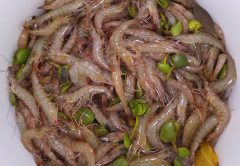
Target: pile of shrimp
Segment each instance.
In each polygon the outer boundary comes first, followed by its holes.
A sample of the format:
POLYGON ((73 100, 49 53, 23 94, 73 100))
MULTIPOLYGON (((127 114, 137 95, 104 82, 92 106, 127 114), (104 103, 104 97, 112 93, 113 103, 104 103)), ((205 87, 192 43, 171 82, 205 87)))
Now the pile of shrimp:
MULTIPOLYGON (((189 166, 193 164, 195 155, 201 143, 205 140, 214 146, 217 140, 226 127, 230 119, 230 110, 226 104, 230 90, 236 80, 236 70, 234 61, 225 48, 223 32, 214 22, 210 25, 203 24, 199 32, 190 32, 188 24, 190 20, 198 18, 193 11, 196 8, 200 8, 194 0, 184 0, 168 1, 168 6, 164 9, 154 0, 45 0, 44 6, 40 7, 43 13, 26 21, 18 41, 18 48, 28 48, 32 51, 25 65, 13 65, 9 67, 9 82, 10 90, 16 97, 16 118, 21 134, 22 143, 33 156, 37 165, 74 165, 91 166, 114 165, 114 160, 121 156, 125 156, 129 166, 142 166, 171 165, 176 155, 176 147, 185 147, 189 149, 191 155, 183 160, 184 165, 189 166), (183 54, 187 57, 188 65, 182 68, 174 68, 168 77, 157 68, 157 64, 173 54, 183 54), (162 125, 169 120, 177 122, 180 126, 175 146, 163 143, 159 137, 159 133, 162 125), (138 119, 138 126, 134 125, 136 119, 129 105, 130 101, 141 99, 147 103, 148 111, 138 119), (171 27, 179 20, 183 26, 182 34, 173 37, 169 31, 159 30, 159 26, 164 21, 160 14, 165 16, 166 20, 171 27), (75 113, 84 107, 88 108, 94 113, 95 119, 93 123, 85 125, 74 117, 75 113), (96 126, 102 126, 109 132, 104 135, 100 135, 95 132, 96 126), (224 65, 228 66, 224 78, 219 79, 218 75, 224 65), (136 11, 134 17, 129 14, 129 6, 136 6, 136 11), (130 147, 126 147, 124 140, 125 135, 130 135, 130 147), (137 95, 138 91, 142 91, 142 95, 137 95), (120 101, 112 104, 116 100, 120 101)), ((208 17, 204 12, 203 16, 208 17)))

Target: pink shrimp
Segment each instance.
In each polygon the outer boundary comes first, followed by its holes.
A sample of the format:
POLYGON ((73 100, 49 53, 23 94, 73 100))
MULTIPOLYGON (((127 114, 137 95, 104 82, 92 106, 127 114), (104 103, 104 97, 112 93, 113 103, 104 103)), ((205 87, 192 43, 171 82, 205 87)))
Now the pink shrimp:
POLYGON ((69 54, 63 53, 59 52, 61 53, 53 54, 49 53, 51 54, 49 54, 48 59, 52 60, 54 62, 59 64, 63 64, 72 65, 77 62, 80 61, 80 58, 78 58, 69 54))
POLYGON ((216 80, 218 75, 221 70, 227 59, 227 56, 229 55, 224 54, 220 54, 219 56, 218 54, 218 59, 213 73, 212 76, 212 80, 216 80))
POLYGON ((105 142, 112 142, 116 143, 122 140, 124 136, 125 133, 123 132, 114 132, 110 133, 107 135, 101 138, 100 139, 105 142))
POLYGON ((112 149, 116 143, 112 142, 107 142, 109 143, 103 143, 100 145, 99 145, 98 149, 97 149, 95 154, 96 158, 96 162, 97 162, 101 159, 106 155, 108 151, 112 149))
POLYGON ((61 52, 68 53, 70 52, 74 45, 77 40, 77 35, 78 31, 76 26, 73 30, 73 31, 70 38, 69 39, 64 46, 61 52))
POLYGON ((130 130, 130 128, 122 122, 117 112, 111 112, 109 118, 110 122, 111 121, 115 128, 119 129, 121 131, 125 132, 129 132, 130 130))
POLYGON ((82 132, 83 137, 86 143, 88 143, 93 149, 97 149, 99 145, 99 141, 96 135, 89 129, 85 126, 80 126, 80 128, 82 132))
POLYGON ((24 117, 21 112, 20 112, 16 110, 15 112, 16 120, 20 133, 23 133, 26 129, 27 131, 27 125, 25 121, 24 117))
POLYGON ((28 29, 24 28, 19 36, 18 41, 18 48, 27 48, 28 47, 29 39, 29 33, 28 29))
POLYGON ((216 59, 217 59, 217 55, 218 55, 220 50, 214 47, 213 47, 209 49, 208 54, 208 59, 206 67, 206 72, 207 76, 211 77, 213 72, 214 67, 216 59))
POLYGON ((49 123, 54 124, 56 123, 58 119, 58 114, 57 116, 58 110, 58 109, 55 104, 48 99, 48 95, 47 94, 42 87, 39 82, 37 75, 35 71, 32 71, 31 78, 32 83, 33 91, 34 96, 38 103, 41 107, 48 119, 49 123))
POLYGON ((187 111, 188 100, 186 96, 182 93, 180 93, 179 98, 179 102, 177 107, 178 121, 181 125, 184 125, 185 123, 187 111))

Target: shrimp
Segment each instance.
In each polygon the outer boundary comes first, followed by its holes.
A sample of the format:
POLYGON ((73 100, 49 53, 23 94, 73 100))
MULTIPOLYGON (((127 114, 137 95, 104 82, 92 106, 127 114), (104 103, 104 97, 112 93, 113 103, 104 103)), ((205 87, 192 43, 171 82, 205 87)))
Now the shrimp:
POLYGON ((152 18, 154 24, 157 25, 157 28, 160 24, 160 19, 158 10, 157 3, 155 0, 147 0, 146 3, 146 7, 150 14, 150 15, 152 18))
POLYGON ((126 30, 125 34, 134 36, 135 37, 141 39, 139 40, 143 40, 147 42, 156 42, 160 41, 165 40, 165 38, 157 33, 147 29, 131 28, 130 28, 126 30))
POLYGON ((172 38, 172 39, 177 40, 186 44, 207 44, 215 47, 221 50, 222 51, 226 50, 225 49, 222 43, 217 39, 211 35, 210 34, 201 32, 202 33, 186 34, 180 35, 172 38))
POLYGON ((67 161, 70 165, 77 166, 76 157, 74 153, 70 147, 64 144, 64 143, 61 139, 61 138, 57 136, 53 133, 46 135, 47 141, 50 147, 62 157, 67 161))
POLYGON ((174 100, 167 105, 161 113, 153 117, 147 125, 146 132, 149 143, 153 146, 158 149, 160 149, 164 148, 164 144, 159 140, 159 132, 160 128, 163 124, 165 122, 169 120, 173 117, 175 112, 175 108, 176 108, 178 103, 178 99, 176 97, 174 100))
POLYGON ((195 109, 190 115, 187 120, 184 127, 183 131, 182 142, 183 146, 188 147, 189 147, 189 146, 192 141, 193 136, 197 129, 201 124, 204 120, 204 115, 202 111, 200 110, 198 113, 195 109))
POLYGON ((146 133, 146 127, 149 119, 152 118, 152 117, 155 112, 159 107, 159 105, 157 104, 152 104, 150 107, 150 112, 145 115, 146 116, 140 117, 139 121, 139 125, 137 131, 136 136, 129 151, 128 152, 128 158, 130 158, 130 159, 136 155, 139 150, 141 150, 145 152, 148 151, 147 147, 148 145, 146 133))
POLYGON ((186 116, 188 101, 187 97, 182 93, 180 93, 179 98, 179 102, 177 108, 178 122, 183 126, 185 124, 186 116))
POLYGON ((58 8, 49 11, 49 12, 37 17, 37 18, 34 19, 26 22, 24 25, 25 27, 29 27, 33 25, 33 24, 37 24, 40 25, 44 22, 50 19, 53 19, 62 16, 74 14, 80 11, 77 9, 79 9, 84 6, 86 2, 82 0, 75 0, 71 2, 58 8))
POLYGON ((109 118, 109 119, 115 127, 116 128, 120 130, 121 131, 125 132, 129 132, 130 131, 129 127, 122 122, 117 112, 111 112, 109 118))
POLYGON ((21 112, 20 112, 16 110, 15 112, 16 120, 20 133, 23 133, 26 129, 27 131, 27 125, 25 121, 24 117, 21 112))
POLYGON ((125 134, 124 132, 113 132, 111 133, 110 133, 107 135, 101 138, 100 139, 105 142, 112 142, 116 143, 122 140, 125 134))
POLYGON ((53 54, 56 54, 60 52, 61 51, 64 40, 64 38, 69 30, 71 26, 69 25, 63 25, 63 27, 62 25, 54 35, 51 43, 52 43, 50 48, 50 52, 53 54))
POLYGON ((33 65, 37 65, 39 62, 41 57, 44 53, 44 49, 47 43, 47 38, 45 37, 41 37, 37 39, 35 43, 31 52, 31 54, 29 58, 28 59, 28 60, 21 73, 17 78, 18 82, 20 82, 26 78, 31 72, 33 65))
POLYGON ((215 93, 223 92, 224 91, 229 89, 233 86, 236 81, 237 76, 235 63, 232 57, 229 55, 227 58, 227 72, 224 78, 216 81, 210 84, 211 87, 215 93))
POLYGON ((206 91, 206 96, 207 100, 213 107, 214 108, 213 113, 217 115, 216 116, 218 121, 218 123, 215 130, 212 134, 208 136, 208 140, 210 141, 214 141, 223 131, 226 127, 229 122, 231 115, 230 110, 227 106, 209 86, 207 86, 205 87, 206 91))
POLYGON ((18 48, 27 48, 28 47, 29 39, 29 30, 25 28, 24 28, 20 34, 18 40, 18 48))
MULTIPOLYGON (((71 139, 70 146, 72 151, 78 153, 85 158, 87 163, 86 166, 95 166, 95 155, 94 151, 90 145, 84 142, 80 142, 72 140, 71 139)), ((79 156, 80 160, 82 159, 79 156)))
POLYGON ((96 158, 96 162, 97 162, 103 157, 107 154, 108 151, 112 149, 115 144, 114 142, 106 142, 108 143, 103 143, 99 145, 98 150, 97 148, 95 154, 96 158))
POLYGON ((48 59, 52 60, 54 62, 59 64, 63 64, 72 65, 79 61, 80 61, 80 59, 76 57, 65 53, 60 52, 56 54, 49 54, 48 59))
POLYGON ((194 159, 195 153, 197 150, 200 144, 204 138, 205 137, 217 126, 218 122, 218 120, 216 116, 215 115, 211 115, 213 116, 208 117, 205 122, 204 122, 202 126, 200 126, 198 130, 197 130, 190 148, 191 156, 192 159, 194 159))
POLYGON ((44 90, 40 84, 35 71, 32 71, 31 78, 32 83, 33 91, 34 96, 38 103, 41 107, 48 119, 49 123, 54 124, 57 122, 58 118, 58 109, 55 104, 48 99, 48 95, 47 94, 44 90))
POLYGON ((111 54, 110 61, 111 68, 112 74, 112 78, 113 84, 118 95, 124 108, 125 112, 128 116, 131 115, 131 112, 128 106, 128 105, 125 94, 123 85, 123 81, 122 81, 120 65, 115 54, 113 54, 112 56, 111 54))
POLYGON ((39 138, 40 139, 44 137, 48 132, 53 131, 53 128, 50 126, 42 126, 44 127, 31 129, 26 130, 22 133, 21 138, 23 144, 29 152, 34 153, 38 153, 38 150, 34 148, 33 143, 32 145, 32 140, 35 139, 39 138))
POLYGON ((165 12, 164 10, 164 13, 171 26, 175 25, 177 21, 176 20, 176 19, 172 13, 170 11, 166 10, 165 12))
POLYGON ((65 24, 68 24, 70 20, 69 17, 59 17, 55 19, 49 24, 45 27, 41 28, 43 29, 30 30, 29 32, 31 35, 40 36, 48 36, 55 32, 59 27, 65 24))
POLYGON ((181 22, 183 26, 183 33, 188 33, 188 21, 186 17, 178 10, 175 8, 171 6, 168 6, 167 9, 168 10, 175 16, 177 20, 181 22))
POLYGON ((216 80, 218 75, 222 68, 225 63, 225 62, 227 59, 227 55, 225 54, 220 54, 219 56, 218 54, 218 59, 213 73, 212 76, 212 80, 216 80))
POLYGON ((203 83, 200 77, 197 75, 193 73, 188 72, 188 71, 183 70, 179 69, 181 70, 177 70, 184 78, 190 81, 192 81, 196 84, 198 89, 202 90, 203 88, 203 83))
POLYGON ((77 100, 84 101, 89 100, 90 98, 96 94, 100 94, 105 93, 109 99, 110 96, 111 98, 111 94, 110 90, 105 87, 102 86, 88 85, 74 92, 58 96, 56 97, 59 99, 65 101, 63 102, 68 102, 73 103, 79 101, 77 100))
POLYGON ((91 110, 92 110, 95 115, 96 120, 102 125, 105 126, 109 127, 111 130, 115 130, 116 129, 114 125, 111 121, 111 120, 109 121, 108 119, 96 105, 90 105, 91 110))
POLYGON ((74 1, 72 0, 55 0, 51 3, 43 6, 44 11, 45 10, 52 10, 60 7, 68 3, 74 1))
POLYGON ((170 4, 170 6, 174 8, 180 12, 190 21, 195 19, 195 18, 192 12, 191 12, 181 5, 178 4, 171 1, 170 4))
POLYGON ((215 63, 215 62, 220 51, 220 50, 215 47, 212 47, 208 52, 208 60, 206 66, 206 72, 207 76, 211 77, 212 75, 215 63))
POLYGON ((73 31, 70 38, 69 39, 64 46, 61 52, 64 52, 69 53, 73 47, 77 39, 77 35, 78 31, 76 26, 73 30, 73 31))
POLYGON ((102 166, 106 164, 111 162, 112 161, 116 158, 120 156, 125 154, 126 152, 126 147, 125 149, 124 145, 120 145, 118 146, 111 151, 96 163, 96 166, 102 166))
POLYGON ((142 53, 182 53, 187 54, 191 52, 192 50, 188 46, 172 41, 168 40, 165 40, 154 43, 148 43, 138 44, 135 46, 137 50, 138 50, 142 53))
POLYGON ((71 122, 64 122, 66 123, 59 126, 58 127, 60 131, 69 136, 72 138, 76 139, 77 140, 82 140, 83 138, 82 132, 75 123, 71 122))
POLYGON ((23 116, 25 121, 28 128, 34 128, 38 125, 39 121, 39 119, 35 119, 31 114, 31 113, 27 107, 26 108, 22 102, 19 102, 17 108, 15 108, 19 110, 23 116))
POLYGON ((114 50, 114 54, 115 54, 120 57, 127 67, 129 69, 132 71, 134 71, 133 66, 133 57, 134 55, 124 47, 122 43, 123 41, 123 37, 125 32, 129 27, 130 26, 138 24, 140 22, 137 20, 129 20, 120 25, 112 34, 110 38, 110 47, 114 50))
POLYGON ((77 62, 70 68, 69 72, 71 80, 74 84, 78 84, 79 80, 81 80, 83 76, 84 77, 88 77, 92 80, 96 82, 104 83, 108 83, 106 79, 103 77, 103 73, 102 69, 98 66, 88 61, 86 61, 82 60, 77 62))
POLYGON ((109 65, 106 61, 106 59, 103 54, 104 54, 103 51, 104 42, 100 35, 98 34, 92 24, 90 28, 90 33, 93 43, 93 58, 96 63, 103 68, 107 70, 110 70, 109 65))
POLYGON ((194 103, 194 98, 190 88, 185 84, 181 82, 177 81, 173 79, 168 79, 166 83, 168 86, 172 87, 181 92, 186 96, 189 102, 190 103, 194 103))
POLYGON ((103 8, 103 9, 97 12, 94 18, 94 22, 96 29, 97 32, 102 35, 104 34, 102 29, 102 25, 104 20, 105 19, 107 18, 123 12, 129 4, 129 0, 127 0, 127 1, 119 3, 120 4, 113 5, 107 8, 103 8))
POLYGON ((20 85, 17 81, 13 76, 9 75, 9 78, 8 78, 10 86, 11 91, 19 97, 29 109, 34 118, 39 119, 40 119, 40 116, 38 107, 36 102, 32 94, 30 93, 20 85))
POLYGON ((97 149, 99 145, 99 141, 95 134, 90 130, 86 127, 84 126, 80 126, 80 128, 82 132, 83 137, 86 143, 87 142, 93 149, 97 149))

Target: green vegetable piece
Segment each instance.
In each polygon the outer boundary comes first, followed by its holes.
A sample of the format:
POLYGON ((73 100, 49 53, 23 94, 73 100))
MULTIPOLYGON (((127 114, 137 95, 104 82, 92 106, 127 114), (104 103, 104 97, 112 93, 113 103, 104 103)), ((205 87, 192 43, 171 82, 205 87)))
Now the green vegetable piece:
POLYGON ((186 56, 182 54, 176 54, 172 56, 172 60, 174 64, 175 69, 176 68, 180 68, 184 67, 188 65, 188 61, 186 56))
POLYGON ((134 18, 136 16, 137 12, 137 7, 133 5, 130 5, 128 8, 128 12, 131 17, 134 18))
POLYGON ((175 159, 174 162, 174 166, 183 166, 182 162, 178 159, 175 159))
POLYGON ((14 93, 10 92, 9 97, 10 103, 13 107, 14 106, 16 105, 16 97, 14 93))
POLYGON ((125 148, 128 149, 129 149, 131 145, 131 141, 128 134, 126 133, 123 138, 125 148))
POLYGON ((227 72, 227 64, 225 63, 220 71, 218 75, 218 79, 222 79, 226 76, 227 72))
POLYGON ((95 133, 99 136, 101 137, 106 135, 110 132, 102 125, 100 125, 98 126, 97 127, 95 130, 95 133))
POLYGON ((63 83, 65 84, 60 85, 60 91, 63 93, 67 92, 72 85, 72 83, 68 81, 69 82, 63 83))
POLYGON ((66 114, 62 112, 59 111, 58 113, 58 117, 62 120, 68 120, 68 118, 66 114))
POLYGON ((173 121, 167 121, 169 122, 164 123, 161 128, 160 131, 160 140, 165 143, 174 143, 176 141, 177 135, 177 128, 176 130, 175 122, 173 121))
POLYGON ((175 25, 172 26, 170 32, 171 30, 171 34, 174 36, 177 36, 181 34, 183 29, 183 25, 182 24, 179 20, 175 25))
POLYGON ((175 122, 175 126, 178 133, 180 130, 180 126, 181 128, 180 123, 176 122, 175 122))
POLYGON ((133 130, 132 130, 130 138, 132 140, 134 137, 138 127, 139 123, 139 118, 137 115, 136 118, 133 130))
POLYGON ((114 99, 110 102, 109 106, 111 107, 121 102, 120 98, 118 97, 114 99))
POLYGON ((16 75, 16 79, 19 80, 20 80, 25 77, 25 71, 24 73, 25 65, 22 65, 18 71, 16 75))
POLYGON ((178 148, 177 153, 180 158, 185 158, 190 156, 190 152, 187 148, 183 147, 179 147, 181 148, 178 148))
POLYGON ((202 26, 202 25, 199 21, 194 19, 195 20, 191 20, 188 25, 189 29, 189 31, 191 31, 198 32, 199 30, 202 26))
POLYGON ((156 0, 156 1, 162 8, 166 8, 168 5, 168 0, 156 0))
POLYGON ((26 63, 31 53, 31 50, 27 48, 21 48, 17 50, 14 57, 13 62, 14 66, 15 65, 27 64, 26 63))
POLYGON ((84 125, 88 125, 92 123, 93 122, 95 118, 95 114, 90 110, 92 109, 82 107, 81 109, 74 114, 74 117, 77 122, 81 121, 84 125))
POLYGON ((146 101, 142 99, 137 99, 133 100, 129 102, 129 106, 132 111, 132 113, 135 117, 137 116, 141 116, 145 114, 149 109, 148 105, 146 101))
POLYGON ((117 160, 116 158, 113 164, 115 166, 128 166, 128 162, 126 157, 124 156, 120 156, 122 157, 118 157, 117 160))
POLYGON ((171 70, 171 66, 167 63, 166 64, 162 62, 159 62, 157 65, 158 69, 163 73, 167 75, 171 70))
POLYGON ((69 73, 67 67, 63 66, 59 68, 58 71, 58 78, 60 82, 60 84, 63 84, 69 81, 70 78, 69 73))

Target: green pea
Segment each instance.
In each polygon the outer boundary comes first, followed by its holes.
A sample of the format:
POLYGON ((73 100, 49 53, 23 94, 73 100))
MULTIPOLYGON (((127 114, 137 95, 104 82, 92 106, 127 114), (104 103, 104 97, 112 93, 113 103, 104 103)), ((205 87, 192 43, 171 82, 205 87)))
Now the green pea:
POLYGON ((133 114, 136 118, 136 116, 141 116, 145 114, 148 110, 148 105, 146 101, 141 99, 136 99, 130 102, 129 103, 130 109, 131 109, 133 114))
POLYGON ((128 166, 128 162, 126 157, 124 156, 120 156, 122 157, 118 157, 118 158, 114 160, 114 166, 128 166))
POLYGON ((202 26, 202 24, 197 20, 191 20, 188 25, 190 31, 194 31, 197 32, 202 26))
POLYGON ((168 0, 156 0, 156 1, 162 8, 166 8, 168 5, 168 0))
POLYGON ((58 117, 62 120, 68 120, 68 118, 66 114, 62 112, 59 111, 58 113, 58 117))
POLYGON ((169 121, 165 123, 164 123, 161 128, 160 131, 160 140, 165 143, 172 143, 176 141, 177 135, 177 130, 175 124, 175 122, 173 121, 169 121))
POLYGON ((131 17, 134 18, 136 16, 137 12, 137 10, 136 6, 132 5, 131 4, 128 8, 128 12, 131 17))
POLYGON ((183 166, 182 162, 180 160, 176 159, 174 161, 174 166, 183 166))
POLYGON ((175 68, 180 68, 184 67, 188 65, 188 61, 186 56, 182 54, 176 54, 172 56, 172 60, 175 68))
POLYGON ((81 119, 81 121, 84 125, 88 125, 92 123, 93 122, 95 118, 95 114, 90 110, 92 109, 86 108, 82 107, 84 108, 82 108, 74 114, 74 117, 77 122, 79 122, 81 119))
POLYGON ((181 34, 183 29, 183 25, 182 24, 179 20, 175 25, 172 26, 170 32, 171 30, 171 34, 174 36, 177 36, 181 34))
POLYGON ((106 135, 110 132, 102 125, 100 125, 98 126, 97 127, 95 130, 95 133, 99 136, 101 137, 106 135))
POLYGON ((10 103, 13 107, 14 106, 16 105, 16 98, 15 94, 11 92, 9 96, 10 103))
POLYGON ((21 48, 17 50, 14 57, 13 62, 14 66, 15 65, 25 64, 27 61, 30 55, 31 51, 30 49, 26 48, 21 48))
POLYGON ((166 63, 167 64, 160 62, 157 64, 158 69, 165 74, 168 74, 171 70, 171 66, 170 65, 166 63))
POLYGON ((183 147, 179 147, 181 148, 178 148, 177 153, 179 157, 184 158, 189 157, 190 156, 190 152, 187 148, 183 147))
POLYGON ((226 62, 220 71, 218 75, 218 79, 222 79, 226 76, 227 70, 227 65, 226 62))
POLYGON ((126 149, 129 149, 131 145, 131 141, 128 134, 125 134, 123 138, 124 145, 126 149))

